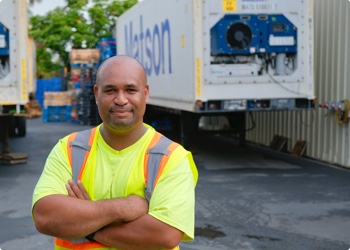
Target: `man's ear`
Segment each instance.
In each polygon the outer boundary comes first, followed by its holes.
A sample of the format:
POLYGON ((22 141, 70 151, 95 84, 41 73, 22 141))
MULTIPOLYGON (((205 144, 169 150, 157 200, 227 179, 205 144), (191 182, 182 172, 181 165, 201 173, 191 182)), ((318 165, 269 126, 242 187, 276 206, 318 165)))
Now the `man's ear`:
POLYGON ((149 101, 149 86, 150 85, 146 84, 145 89, 145 102, 148 103, 149 101))
POLYGON ((98 93, 98 86, 96 85, 94 85, 94 90, 95 102, 97 106, 98 104, 98 97, 97 99, 98 93))

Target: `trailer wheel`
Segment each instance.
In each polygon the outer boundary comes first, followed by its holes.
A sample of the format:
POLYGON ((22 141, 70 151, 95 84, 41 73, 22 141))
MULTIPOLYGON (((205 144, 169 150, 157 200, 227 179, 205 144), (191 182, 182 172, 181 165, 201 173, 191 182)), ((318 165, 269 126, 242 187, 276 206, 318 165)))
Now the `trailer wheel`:
POLYGON ((9 137, 16 137, 17 135, 16 129, 17 127, 17 120, 15 116, 11 116, 9 119, 8 132, 9 137))
POLYGON ((26 134, 26 117, 24 116, 20 116, 16 117, 16 123, 17 131, 17 135, 20 137, 24 137, 26 134))

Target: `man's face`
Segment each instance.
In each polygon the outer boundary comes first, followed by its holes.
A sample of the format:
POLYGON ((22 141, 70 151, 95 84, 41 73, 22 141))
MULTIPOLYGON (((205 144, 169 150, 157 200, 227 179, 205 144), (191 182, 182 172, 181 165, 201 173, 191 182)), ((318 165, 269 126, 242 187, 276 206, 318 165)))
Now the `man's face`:
POLYGON ((99 76, 97 85, 94 89, 96 101, 101 118, 106 126, 121 131, 126 130, 127 131, 132 129, 143 123, 143 117, 148 99, 149 90, 144 73, 140 65, 132 61, 114 61, 107 64, 99 76))

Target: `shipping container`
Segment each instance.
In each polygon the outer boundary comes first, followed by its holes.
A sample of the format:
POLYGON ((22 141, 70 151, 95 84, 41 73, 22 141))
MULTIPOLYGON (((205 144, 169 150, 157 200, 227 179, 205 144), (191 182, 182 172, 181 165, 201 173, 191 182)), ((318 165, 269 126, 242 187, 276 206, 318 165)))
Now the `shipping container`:
POLYGON ((36 63, 35 54, 35 45, 33 39, 28 36, 27 1, 19 0, 1 0, 0 3, 0 132, 2 135, 2 144, 3 146, 2 153, 8 153, 8 135, 21 136, 25 136, 26 132, 26 118, 23 114, 25 111, 25 105, 29 103, 30 95, 36 90, 35 79, 35 68, 36 63))
POLYGON ((315 64, 314 68, 315 82, 315 92, 318 102, 317 108, 313 112, 295 111, 288 112, 284 111, 256 113, 253 114, 253 119, 247 119, 247 127, 252 126, 252 120, 257 125, 255 129, 246 134, 248 140, 261 145, 268 146, 276 134, 288 138, 287 151, 292 152, 297 142, 301 140, 306 142, 306 149, 303 155, 306 157, 348 168, 350 168, 350 129, 349 125, 350 109, 349 103, 350 97, 350 4, 349 0, 338 0, 334 1, 324 0, 316 0, 314 6, 314 46, 315 64), (348 103, 338 109, 338 105, 325 107, 327 103, 336 104, 348 103))
POLYGON ((139 60, 145 67, 150 88, 150 97, 148 110, 170 110, 183 116, 180 120, 186 122, 182 127, 197 129, 200 116, 217 115, 226 116, 232 128, 236 126, 243 134, 246 111, 303 110, 314 109, 313 46, 313 0, 282 1, 278 0, 258 0, 254 1, 240 0, 232 1, 228 0, 214 1, 190 0, 167 1, 161 0, 143 0, 119 17, 117 21, 117 46, 118 54, 126 54, 139 60))

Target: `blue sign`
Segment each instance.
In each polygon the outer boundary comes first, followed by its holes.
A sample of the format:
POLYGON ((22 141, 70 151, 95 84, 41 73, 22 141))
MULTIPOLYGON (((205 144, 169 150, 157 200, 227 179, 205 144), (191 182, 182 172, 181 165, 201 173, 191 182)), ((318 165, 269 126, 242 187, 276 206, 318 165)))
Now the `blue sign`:
POLYGON ((0 24, 0 56, 6 56, 8 57, 10 52, 9 49, 9 31, 1 22, 0 24))

